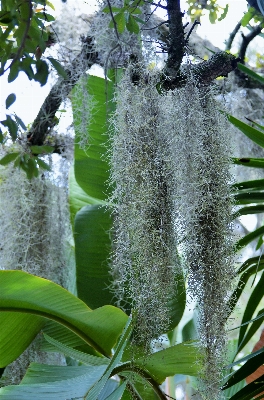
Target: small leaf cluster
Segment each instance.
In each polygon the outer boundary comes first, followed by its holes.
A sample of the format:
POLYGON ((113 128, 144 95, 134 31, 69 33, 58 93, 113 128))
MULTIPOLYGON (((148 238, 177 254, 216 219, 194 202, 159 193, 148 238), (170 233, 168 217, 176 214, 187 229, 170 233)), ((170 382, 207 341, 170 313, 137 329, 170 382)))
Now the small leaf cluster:
MULTIPOLYGON (((50 7, 54 8, 52 4, 43 0, 36 3, 31 1, 25 1, 21 2, 17 0, 10 0, 1 3, 0 20, 0 41, 1 45, 0 56, 1 61, 0 74, 2 75, 9 69, 8 82, 14 81, 20 71, 24 71, 31 80, 33 77, 32 64, 36 64, 36 61, 32 55, 39 59, 41 55, 50 44, 50 34, 46 26, 47 23, 54 21, 54 17, 46 12, 47 3, 50 7)), ((36 69, 40 69, 40 62, 36 69)))
POLYGON ((38 177, 39 173, 39 168, 49 171, 50 169, 49 165, 41 159, 40 160, 39 155, 48 154, 53 152, 53 147, 44 145, 44 146, 30 146, 31 153, 19 152, 20 151, 10 152, 3 157, 0 161, 0 165, 4 166, 14 161, 14 166, 20 168, 25 171, 26 175, 27 175, 28 179, 32 179, 34 177, 38 177))
POLYGON ((253 7, 249 7, 248 11, 246 12, 241 20, 241 24, 244 28, 245 27, 251 22, 257 23, 262 22, 264 27, 264 19, 263 15, 259 12, 253 7))
POLYGON ((203 10, 205 9, 209 11, 209 19, 212 24, 213 24, 217 21, 221 21, 226 17, 228 10, 229 6, 227 3, 225 7, 221 7, 217 2, 217 0, 207 0, 203 5, 195 0, 188 0, 187 2, 189 6, 188 13, 191 17, 192 21, 196 20, 200 20, 200 18, 203 14, 203 10))
MULTIPOLYGON (((13 82, 22 70, 27 75, 28 79, 37 81, 42 86, 46 84, 50 72, 48 62, 41 58, 46 48, 51 46, 54 42, 54 35, 47 26, 47 23, 54 21, 54 17, 46 11, 46 7, 54 8, 51 2, 45 0, 41 0, 37 2, 27 1, 10 0, 1 2, 0 17, 0 76, 8 71, 8 83, 13 82)), ((16 141, 19 127, 26 131, 25 124, 17 115, 6 115, 6 119, 0 122, 7 129, 12 141, 16 141)), ((49 62, 65 80, 69 77, 59 62, 51 57, 46 57, 49 62)), ((12 93, 6 98, 6 107, 7 109, 16 101, 16 96, 12 93)), ((0 143, 3 143, 4 136, 0 128, 0 143)))
POLYGON ((114 28, 115 25, 118 33, 124 33, 125 28, 131 33, 138 34, 140 30, 139 23, 144 23, 144 21, 137 16, 142 13, 140 6, 144 5, 144 1, 140 0, 135 0, 133 1, 129 0, 125 0, 123 7, 105 7, 102 12, 109 13, 113 13, 115 19, 110 21, 109 26, 110 28, 114 28))

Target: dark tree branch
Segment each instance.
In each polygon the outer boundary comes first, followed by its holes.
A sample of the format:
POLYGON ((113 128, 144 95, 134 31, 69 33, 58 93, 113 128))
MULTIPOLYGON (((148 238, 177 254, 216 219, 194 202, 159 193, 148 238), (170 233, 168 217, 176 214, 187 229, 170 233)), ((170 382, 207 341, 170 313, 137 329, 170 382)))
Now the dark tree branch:
MULTIPOLYGON (((247 35, 242 34, 242 42, 240 47, 239 54, 240 61, 243 65, 245 62, 245 57, 247 49, 248 46, 253 39, 260 33, 263 28, 262 24, 260 24, 253 28, 251 32, 247 35)), ((249 77, 244 73, 238 69, 236 69, 235 72, 236 81, 239 86, 251 88, 256 87, 260 87, 263 86, 259 83, 258 83, 249 77)))
POLYGON ((228 53, 223 52, 216 53, 208 60, 195 65, 183 67, 178 73, 174 79, 167 79, 166 76, 162 84, 163 89, 168 90, 172 90, 177 87, 181 87, 185 85, 188 78, 188 76, 192 75, 196 81, 197 84, 201 86, 204 85, 208 85, 212 82, 218 77, 222 76, 226 76, 237 67, 237 63, 240 61, 236 57, 228 53))
POLYGON ((165 70, 165 75, 174 78, 177 74, 181 65, 184 54, 185 41, 184 36, 184 30, 182 20, 183 15, 180 8, 180 0, 167 0, 167 6, 169 25, 169 40, 168 57, 165 70))
POLYGON ((238 55, 241 61, 240 62, 244 64, 245 62, 245 57, 247 48, 250 42, 260 33, 263 28, 262 23, 257 26, 253 28, 251 32, 247 35, 244 35, 242 32, 242 42, 240 48, 239 55, 238 55))
POLYGON ((34 145, 43 145, 46 137, 54 124, 54 117, 62 102, 67 96, 80 78, 87 70, 87 69, 97 62, 97 55, 94 51, 93 44, 93 38, 88 37, 83 40, 83 46, 79 55, 74 59, 69 67, 64 69, 68 75, 68 79, 59 78, 56 84, 52 87, 31 127, 28 137, 29 144, 34 145))
POLYGON ((226 49, 224 50, 229 51, 230 51, 230 50, 232 46, 233 41, 241 26, 241 22, 238 22, 234 29, 231 33, 227 41, 226 42, 226 49))

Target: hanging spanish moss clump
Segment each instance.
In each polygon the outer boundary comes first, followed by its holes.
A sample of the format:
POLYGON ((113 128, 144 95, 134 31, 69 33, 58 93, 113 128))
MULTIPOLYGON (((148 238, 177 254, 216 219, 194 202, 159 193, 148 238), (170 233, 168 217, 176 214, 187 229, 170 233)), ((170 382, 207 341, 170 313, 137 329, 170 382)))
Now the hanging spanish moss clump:
POLYGON ((177 265, 177 257, 173 227, 173 200, 170 186, 171 172, 166 162, 168 154, 169 144, 164 133, 159 130, 159 95, 156 89, 156 78, 154 73, 145 83, 139 71, 129 67, 117 90, 117 107, 114 119, 114 134, 112 140, 111 179, 115 189, 112 201, 115 203, 114 214, 113 243, 114 250, 112 260, 113 289, 118 300, 118 305, 128 312, 127 301, 131 301, 132 307, 138 313, 134 339, 135 343, 144 346, 148 352, 151 340, 155 339, 168 330, 170 320, 167 307, 168 301, 176 289, 175 276, 177 265), (131 76, 138 77, 137 85, 131 82, 131 76))
POLYGON ((144 28, 140 33, 139 28, 137 33, 129 31, 125 29, 121 32, 117 29, 117 25, 113 25, 112 14, 117 15, 116 8, 123 8, 124 4, 123 0, 112 0, 109 2, 106 0, 99 0, 99 10, 93 17, 89 33, 95 38, 94 44, 94 48, 97 53, 101 63, 107 68, 111 68, 126 64, 129 56, 131 54, 141 59, 142 55, 146 55, 154 54, 152 44, 153 38, 156 34, 155 28, 149 30, 149 27, 155 26, 154 18, 151 11, 151 6, 146 1, 143 5, 139 3, 135 8, 142 13, 139 14, 141 20, 144 21, 144 28))
POLYGON ((231 291, 234 274, 232 259, 232 231, 230 223, 230 218, 232 205, 230 198, 230 165, 229 160, 230 148, 227 124, 224 117, 220 114, 211 89, 207 87, 197 87, 193 79, 189 78, 186 86, 169 93, 165 96, 163 104, 165 117, 163 123, 164 131, 172 137, 171 145, 174 149, 175 197, 176 228, 180 244, 180 250, 187 265, 189 276, 189 292, 192 297, 197 299, 199 314, 199 330, 201 346, 204 356, 201 384, 201 394, 204 399, 216 400, 221 398, 220 385, 222 370, 224 364, 226 340, 225 325, 228 313, 227 301, 231 291))
MULTIPOLYGON (((12 166, 1 168, 0 195, 1 200, 0 217, 0 269, 11 270, 22 270, 50 280, 68 289, 72 288, 73 271, 70 270, 68 261, 69 253, 69 242, 71 238, 71 230, 69 221, 67 195, 64 187, 59 187, 43 175, 29 180, 24 172, 12 166)), ((0 382, 0 386, 11 384, 19 384, 26 370, 31 362, 49 363, 60 365, 65 365, 65 358, 57 353, 48 353, 41 351, 41 344, 38 337, 18 359, 6 367, 4 374, 0 382)))

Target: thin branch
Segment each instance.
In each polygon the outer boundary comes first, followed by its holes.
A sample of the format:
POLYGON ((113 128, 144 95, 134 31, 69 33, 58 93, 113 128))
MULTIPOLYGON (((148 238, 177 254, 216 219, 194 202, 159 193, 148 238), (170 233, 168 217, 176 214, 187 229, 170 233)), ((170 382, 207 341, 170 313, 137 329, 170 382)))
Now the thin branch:
POLYGON ((93 46, 93 38, 89 37, 83 39, 83 47, 80 53, 65 70, 68 75, 68 79, 59 78, 56 84, 53 86, 45 100, 36 118, 33 123, 28 136, 29 144, 34 145, 43 145, 45 139, 54 123, 54 117, 62 102, 67 96, 75 85, 82 75, 84 75, 88 68, 97 62, 97 53, 95 53, 93 46))
POLYGON ((260 33, 263 28, 262 23, 259 24, 259 25, 253 28, 251 32, 247 35, 244 35, 242 32, 242 41, 239 52, 239 55, 238 55, 241 61, 240 62, 244 64, 245 62, 245 57, 247 48, 250 42, 260 33))
POLYGON ((185 43, 184 36, 184 32, 182 20, 183 15, 180 8, 180 0, 167 0, 167 5, 169 24, 169 44, 168 57, 166 66, 165 70, 165 74, 171 77, 175 77, 181 65, 184 54, 184 49, 185 43))
POLYGON ((165 24, 168 24, 169 20, 165 20, 167 21, 164 21, 153 27, 149 28, 142 28, 141 31, 157 29, 159 27, 165 24))
MULTIPOLYGON (((188 41, 192 33, 194 28, 195 28, 196 25, 201 25, 201 23, 197 20, 195 20, 193 24, 186 37, 185 42, 186 46, 188 43, 188 41)), ((186 24, 183 28, 187 26, 186 24)))
POLYGON ((231 33, 227 41, 226 42, 226 46, 225 50, 228 51, 230 51, 233 41, 235 37, 241 26, 241 22, 238 22, 234 29, 231 33))
POLYGON ((119 40, 120 40, 118 31, 117 26, 113 13, 111 5, 110 0, 107 0, 107 2, 109 9, 112 21, 113 21, 114 28, 116 36, 119 42, 119 40))
POLYGON ((160 4, 160 0, 159 3, 155 3, 151 1, 145 0, 144 1, 144 2, 149 4, 158 8, 158 7, 163 9, 166 10, 167 10, 167 6, 163 6, 160 4))

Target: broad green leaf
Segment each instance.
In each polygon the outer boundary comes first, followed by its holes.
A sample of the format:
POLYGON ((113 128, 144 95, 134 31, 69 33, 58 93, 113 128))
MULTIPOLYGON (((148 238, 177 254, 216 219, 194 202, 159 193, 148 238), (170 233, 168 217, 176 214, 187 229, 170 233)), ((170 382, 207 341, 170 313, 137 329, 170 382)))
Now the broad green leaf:
POLYGON ((8 83, 10 83, 14 81, 17 77, 19 73, 19 64, 20 63, 16 62, 12 64, 9 71, 8 79, 8 83))
POLYGON ((33 154, 46 154, 44 153, 48 154, 53 152, 54 151, 54 147, 52 146, 44 145, 40 146, 34 145, 35 146, 31 146, 30 149, 33 154))
POLYGON ((225 368, 229 369, 239 364, 243 364, 242 365, 246 362, 247 362, 253 358, 255 359, 254 371, 258 368, 255 368, 257 366, 256 357, 259 357, 260 360, 262 360, 262 358, 258 356, 260 356, 262 353, 262 357, 264 353, 264 347, 262 347, 262 348, 254 352, 247 355, 248 356, 243 357, 240 359, 232 363, 225 368))
POLYGON ((70 367, 45 365, 34 363, 32 363, 20 385, 14 386, 8 386, 0 389, 0 395, 1 399, 14 400, 61 400, 77 398, 83 398, 87 392, 101 377, 105 370, 106 366, 86 366, 70 367))
POLYGON ((35 337, 45 324, 45 320, 42 318, 35 315, 26 314, 22 313, 4 312, 0 312, 0 327, 1 325, 0 334, 0 368, 5 367, 16 359, 30 344, 35 337))
POLYGON ((20 125, 23 130, 26 130, 27 129, 23 121, 15 114, 14 115, 17 125, 20 125))
MULTIPOLYGON (((262 375, 239 391, 228 400, 252 400, 253 397, 264 391, 264 375, 262 375)), ((259 400, 264 397, 254 397, 259 399, 259 400)), ((227 389, 224 386, 223 390, 227 389)))
MULTIPOLYGON (((116 26, 118 33, 123 33, 125 29, 126 23, 125 13, 124 12, 120 12, 114 16, 114 18, 116 26)), ((109 24, 110 29, 111 28, 114 28, 114 23, 112 19, 109 24)))
POLYGON ((45 12, 45 13, 40 12, 36 14, 37 18, 45 20, 46 22, 50 22, 55 21, 55 19, 52 15, 45 12))
POLYGON ((48 335, 44 333, 44 338, 58 350, 62 353, 69 357, 73 358, 86 364, 87 365, 95 365, 93 366, 102 365, 108 365, 110 361, 108 358, 104 357, 98 357, 88 354, 84 353, 80 351, 65 345, 56 340, 48 335))
POLYGON ((264 130, 264 126, 258 123, 247 117, 245 117, 247 121, 248 121, 258 128, 260 128, 263 132, 264 130))
POLYGON ((128 383, 125 382, 123 383, 113 392, 107 397, 106 396, 105 400, 119 400, 123 394, 126 388, 126 384, 128 383))
POLYGON ((1 121, 1 124, 6 127, 7 127, 11 137, 13 141, 15 141, 17 137, 18 126, 17 126, 16 122, 12 119, 10 115, 6 115, 6 120, 1 121))
POLYGON ((106 399, 110 394, 114 392, 117 387, 119 386, 119 382, 117 382, 117 380, 112 379, 108 379, 108 380, 105 385, 98 397, 98 400, 106 400, 106 399))
POLYGON ((113 83, 108 80, 107 87, 107 97, 106 94, 106 88, 105 79, 89 75, 87 79, 86 88, 90 96, 93 96, 93 104, 90 111, 91 117, 90 117, 86 132, 80 132, 80 126, 82 126, 82 116, 80 112, 82 105, 85 100, 81 94, 82 86, 80 83, 80 88, 76 87, 71 98, 73 109, 73 116, 76 135, 74 171, 76 181, 80 186, 89 196, 99 200, 105 200, 110 193, 108 187, 107 182, 109 178, 109 171, 110 167, 107 158, 107 149, 109 145, 108 126, 107 115, 111 113, 113 106, 112 100, 113 96, 113 83), (80 135, 86 135, 89 139, 89 145, 88 149, 84 151, 78 144, 81 139, 80 135))
POLYGON ((105 306, 93 311, 88 307, 79 299, 58 285, 45 279, 34 276, 22 271, 0 271, 0 311, 17 312, 23 312, 33 314, 59 322, 79 336, 87 343, 92 346, 98 351, 105 355, 109 355, 127 320, 127 316, 120 310, 111 306, 105 306))
POLYGON ((19 152, 11 152, 13 153, 9 153, 5 155, 1 160, 0 158, 0 165, 6 165, 14 161, 20 154, 19 152))
POLYGON ((264 77, 263 77, 250 69, 243 64, 239 63, 237 65, 237 68, 246 74, 253 79, 261 83, 262 84, 264 84, 264 77))
POLYGON ((173 376, 176 374, 180 374, 194 376, 198 376, 200 371, 201 366, 199 364, 199 349, 196 343, 192 342, 184 342, 168 348, 164 350, 159 351, 147 357, 145 356, 141 358, 133 360, 133 363, 135 366, 147 371, 157 383, 161 384, 168 376, 173 376))
POLYGON ((245 381, 243 380, 239 382, 231 387, 227 388, 223 393, 225 397, 223 398, 226 400, 230 400, 232 397, 233 396, 242 389, 243 389, 245 385, 245 381))
POLYGON ((9 11, 3 10, 1 11, 0 12, 0 23, 3 25, 8 25, 12 20, 12 15, 9 11))
POLYGON ((242 132, 254 142, 259 145, 259 146, 264 147, 264 134, 263 132, 252 127, 238 119, 228 114, 227 115, 228 120, 242 132))
POLYGON ((139 27, 139 26, 134 17, 130 14, 129 13, 128 20, 126 23, 126 27, 129 32, 133 33, 138 34, 140 30, 139 27))
POLYGON ((37 156, 36 161, 40 168, 41 168, 45 170, 50 171, 51 169, 51 167, 45 162, 39 158, 37 156))
POLYGON ((234 196, 235 204, 238 205, 248 204, 257 203, 264 203, 264 192, 250 191, 246 191, 244 192, 239 193, 235 195, 234 196))
MULTIPOLYGON (((246 306, 241 323, 241 325, 250 320, 263 297, 264 277, 264 272, 263 272, 259 280, 251 294, 246 306)), ((239 347, 245 335, 247 328, 247 326, 243 325, 240 329, 238 343, 239 347)))
POLYGON ((256 13, 256 9, 252 7, 251 6, 247 12, 246 12, 241 20, 241 25, 244 27, 248 26, 247 25, 254 16, 256 13))
POLYGON ((239 250, 241 249, 260 236, 264 234, 264 226, 263 226, 248 234, 237 242, 236 247, 237 250, 239 250))
POLYGON ((264 168, 264 159, 258 158, 233 158, 231 159, 234 164, 242 165, 246 167, 263 168, 264 168))
MULTIPOLYGON (((139 400, 158 400, 161 398, 155 393, 155 389, 160 391, 158 384, 156 384, 149 375, 143 373, 143 376, 140 375, 140 371, 138 374, 136 369, 133 371, 123 371, 119 374, 128 380, 131 391, 131 388, 136 396, 133 396, 139 400)), ((132 396, 128 390, 125 390, 121 400, 131 400, 132 396)))
POLYGON ((83 207, 89 205, 87 204, 94 205, 105 205, 105 201, 99 200, 88 195, 78 184, 75 178, 74 173, 74 169, 75 168, 71 167, 69 173, 69 200, 70 212, 72 223, 73 223, 75 216, 83 207))
POLYGON ((222 21, 226 16, 228 12, 229 6, 227 3, 223 11, 223 12, 219 18, 218 17, 218 21, 222 21))
POLYGON ((49 72, 48 64, 44 61, 40 59, 36 62, 37 73, 34 76, 34 80, 37 81, 43 86, 46 84, 48 78, 49 72))
MULTIPOLYGON (((48 320, 44 327, 43 332, 53 339, 67 346, 86 354, 90 354, 97 357, 101 356, 100 353, 96 352, 93 348, 83 341, 80 337, 76 335, 70 330, 60 324, 50 320, 48 320)), ((51 352, 57 351, 55 346, 43 339, 41 345, 41 350, 51 352)))
POLYGON ((177 282, 177 287, 173 297, 168 303, 168 313, 170 320, 169 330, 171 330, 175 328, 179 323, 183 315, 185 309, 186 301, 186 295, 185 282, 183 274, 179 272, 175 278, 177 282))
POLYGON ((232 219, 234 219, 238 218, 243 215, 255 214, 260 213, 264 213, 264 205, 260 204, 260 205, 244 207, 240 209, 232 215, 232 219))
POLYGON ((110 255, 111 248, 111 244, 109 235, 109 231, 112 225, 112 220, 109 211, 105 206, 98 205, 88 206, 81 209, 76 215, 74 227, 75 250, 76 260, 76 282, 78 297, 84 301, 87 305, 93 309, 106 304, 114 304, 113 293, 109 290, 110 280, 108 260, 110 255))
MULTIPOLYGON (((27 177, 30 179, 34 178, 32 177, 37 177, 39 172, 38 171, 36 160, 32 158, 29 158, 27 164, 27 170, 26 168, 27 177)), ((22 168, 22 165, 21 166, 22 168)))
MULTIPOLYGON (((241 362, 247 360, 245 364, 241 366, 238 370, 236 370, 228 380, 224 387, 230 387, 244 379, 248 376, 252 374, 254 372, 262 365, 263 365, 264 355, 264 348, 261 349, 251 354, 250 354, 242 359, 241 358, 241 362)), ((228 366, 228 368, 240 362, 238 361, 228 366)))
POLYGON ((252 324, 245 335, 239 346, 238 345, 237 353, 241 351, 250 340, 252 337, 261 326, 264 320, 264 309, 263 309, 259 311, 256 317, 253 320, 249 321, 253 323, 252 324))
MULTIPOLYGON (((254 257, 250 258, 244 262, 238 270, 237 273, 240 274, 240 273, 245 271, 253 266, 257 266, 264 265, 264 256, 256 256, 258 257, 254 257)), ((256 269, 257 271, 257 268, 256 269)))
POLYGON ((198 335, 197 328, 195 324, 194 319, 192 318, 186 323, 182 329, 182 340, 185 341, 194 340, 198 339, 198 335))
POLYGON ((97 400, 100 393, 111 375, 115 375, 115 373, 113 373, 114 368, 119 364, 122 358, 123 353, 131 334, 134 325, 131 318, 129 318, 117 345, 115 352, 101 379, 92 387, 87 396, 85 399, 88 400, 97 400))
POLYGON ((264 188, 264 179, 257 179, 259 180, 254 180, 242 182, 237 183, 231 186, 236 190, 240 190, 255 189, 264 188))
POLYGON ((46 3, 49 7, 51 7, 55 12, 55 7, 54 6, 51 2, 47 0, 46 3))
POLYGON ((246 284, 251 276, 256 274, 258 272, 262 271, 264 268, 264 261, 259 259, 255 261, 257 262, 252 264, 249 268, 242 270, 244 271, 240 278, 236 288, 231 297, 228 303, 229 308, 230 312, 231 313, 235 306, 238 300, 241 295, 246 284))
MULTIPOLYGON (((124 8, 113 7, 111 7, 111 9, 113 13, 117 12, 121 12, 119 11, 123 9, 124 8)), ((110 13, 110 9, 109 7, 106 7, 101 11, 105 13, 110 13)))
POLYGON ((14 103, 16 99, 16 95, 13 93, 11 93, 6 99, 6 109, 7 109, 14 103))
POLYGON ((65 79, 68 79, 69 78, 67 73, 63 67, 58 61, 51 57, 47 57, 48 59, 51 63, 58 73, 60 75, 65 79))

